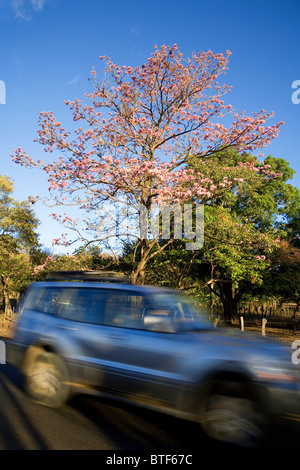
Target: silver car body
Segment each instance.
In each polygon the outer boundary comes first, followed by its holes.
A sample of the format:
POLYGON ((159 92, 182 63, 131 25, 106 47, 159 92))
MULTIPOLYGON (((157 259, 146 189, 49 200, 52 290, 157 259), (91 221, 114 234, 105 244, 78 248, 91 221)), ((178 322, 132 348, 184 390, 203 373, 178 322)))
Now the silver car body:
POLYGON ((32 284, 20 304, 18 321, 11 347, 11 360, 25 375, 30 376, 30 368, 42 350, 54 354, 64 365, 66 373, 64 379, 69 391, 98 394, 124 400, 155 409, 183 418, 201 422, 201 406, 217 383, 244 383, 268 417, 291 417, 299 414, 299 383, 298 370, 293 366, 289 350, 282 345, 261 336, 249 335, 238 330, 214 327, 187 296, 176 291, 154 287, 125 284, 93 282, 43 282, 32 284))

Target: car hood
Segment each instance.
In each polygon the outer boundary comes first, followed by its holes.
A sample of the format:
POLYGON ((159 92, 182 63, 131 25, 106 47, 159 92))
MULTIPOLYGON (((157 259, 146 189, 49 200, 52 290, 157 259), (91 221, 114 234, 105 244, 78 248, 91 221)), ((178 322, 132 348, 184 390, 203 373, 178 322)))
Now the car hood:
POLYGON ((191 335, 197 343, 200 341, 202 345, 208 347, 209 349, 224 355, 228 355, 235 358, 246 359, 250 357, 254 360, 259 360, 264 358, 272 360, 288 361, 291 365, 291 348, 280 341, 251 332, 243 332, 237 329, 231 328, 211 328, 200 330, 190 331, 191 335))

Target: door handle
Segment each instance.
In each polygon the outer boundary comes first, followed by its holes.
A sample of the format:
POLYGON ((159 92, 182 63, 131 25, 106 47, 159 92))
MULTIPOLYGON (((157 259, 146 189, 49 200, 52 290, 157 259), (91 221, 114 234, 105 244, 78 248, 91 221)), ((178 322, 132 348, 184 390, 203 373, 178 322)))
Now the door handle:
POLYGON ((109 339, 118 340, 125 341, 128 339, 124 336, 120 336, 110 335, 106 337, 109 339))
POLYGON ((75 331, 79 329, 77 328, 71 327, 59 325, 57 325, 56 328, 59 329, 66 330, 70 330, 75 331))

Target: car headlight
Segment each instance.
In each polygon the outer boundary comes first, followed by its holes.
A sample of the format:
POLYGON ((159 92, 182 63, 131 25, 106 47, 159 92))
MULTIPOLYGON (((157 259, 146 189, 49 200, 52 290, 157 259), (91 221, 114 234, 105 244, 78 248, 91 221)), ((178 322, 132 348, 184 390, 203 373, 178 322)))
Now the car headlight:
POLYGON ((285 366, 281 367, 275 366, 260 365, 254 367, 255 376, 259 379, 263 381, 272 382, 295 383, 299 382, 300 378, 299 373, 295 369, 289 368, 285 366))

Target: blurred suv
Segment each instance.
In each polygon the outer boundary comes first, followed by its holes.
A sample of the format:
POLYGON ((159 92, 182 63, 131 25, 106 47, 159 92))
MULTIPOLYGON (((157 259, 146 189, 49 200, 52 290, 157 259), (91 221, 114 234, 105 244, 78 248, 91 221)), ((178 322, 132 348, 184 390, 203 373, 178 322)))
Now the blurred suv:
POLYGON ((124 284, 122 280, 100 278, 73 274, 60 280, 50 279, 44 282, 32 283, 20 303, 14 337, 11 343, 8 360, 17 366, 24 377, 25 389, 32 399, 41 404, 54 407, 61 406, 73 393, 87 393, 124 400, 200 423, 207 435, 214 439, 244 446, 258 445, 266 435, 272 420, 283 416, 294 417, 299 414, 299 376, 292 363, 289 351, 282 345, 261 336, 251 336, 241 331, 214 327, 197 307, 193 299, 181 292, 150 286, 124 284))

